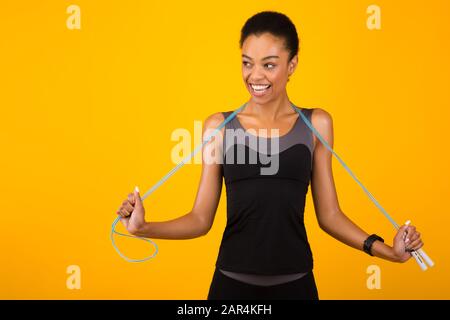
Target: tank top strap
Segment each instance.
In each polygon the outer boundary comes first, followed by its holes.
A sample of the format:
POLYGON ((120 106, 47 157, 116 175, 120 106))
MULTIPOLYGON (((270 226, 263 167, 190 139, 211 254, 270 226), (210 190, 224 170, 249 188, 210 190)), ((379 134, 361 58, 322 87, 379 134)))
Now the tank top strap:
MULTIPOLYGON (((293 135, 291 144, 300 143, 305 144, 308 148, 311 154, 311 159, 313 159, 314 149, 314 138, 313 133, 307 125, 304 120, 299 113, 299 118, 295 125, 293 129, 293 135)), ((306 118, 310 123, 313 110, 313 108, 302 108, 296 107, 306 118)), ((311 162, 311 169, 312 167, 312 160, 311 162)))
MULTIPOLYGON (((225 162, 225 155, 227 151, 227 145, 226 136, 227 128, 228 130, 232 129, 232 130, 236 129, 236 125, 235 120, 236 122, 236 118, 235 116, 232 120, 225 124, 224 129, 223 127, 224 131, 222 138, 222 161, 225 162)), ((224 117, 224 122, 227 118, 227 117, 231 115, 234 111, 224 111, 220 113, 222 113, 224 117)))
MULTIPOLYGON (((226 122, 225 128, 233 128, 237 127, 235 125, 236 118, 235 116, 232 120, 227 123, 226 122)), ((224 111, 223 113, 222 111, 223 117, 224 115, 224 120, 234 112, 235 111, 224 111)))

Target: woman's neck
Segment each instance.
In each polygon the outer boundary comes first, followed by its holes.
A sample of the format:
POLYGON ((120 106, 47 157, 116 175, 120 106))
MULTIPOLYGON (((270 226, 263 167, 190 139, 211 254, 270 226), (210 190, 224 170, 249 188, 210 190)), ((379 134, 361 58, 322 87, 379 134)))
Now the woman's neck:
POLYGON ((284 95, 278 99, 269 102, 264 104, 260 104, 250 99, 245 108, 246 113, 251 114, 256 116, 260 119, 264 121, 271 122, 275 122, 280 116, 291 113, 292 111, 291 103, 287 95, 284 95))

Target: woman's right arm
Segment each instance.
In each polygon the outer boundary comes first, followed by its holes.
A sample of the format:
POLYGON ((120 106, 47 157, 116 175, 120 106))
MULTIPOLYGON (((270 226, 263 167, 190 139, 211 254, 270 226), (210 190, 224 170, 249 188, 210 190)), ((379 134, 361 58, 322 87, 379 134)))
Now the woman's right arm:
MULTIPOLYGON (((157 239, 190 239, 206 235, 212 226, 221 195, 222 183, 222 167, 221 162, 217 161, 220 157, 224 128, 222 128, 221 133, 214 136, 202 149, 202 171, 199 185, 195 201, 192 210, 183 216, 168 221, 154 222, 145 222, 146 219, 133 219, 133 215, 144 215, 145 211, 142 205, 140 209, 135 206, 135 194, 129 194, 128 199, 123 202, 118 212, 122 217, 121 220, 129 232, 136 236, 157 239), (134 225, 133 221, 144 221, 138 225, 134 225), (211 158, 213 154, 217 154, 217 158, 211 158), (213 151, 216 145, 215 153, 213 151)), ((204 122, 202 135, 203 140, 213 132, 220 124, 224 119, 223 113, 218 112, 208 117, 204 122)))

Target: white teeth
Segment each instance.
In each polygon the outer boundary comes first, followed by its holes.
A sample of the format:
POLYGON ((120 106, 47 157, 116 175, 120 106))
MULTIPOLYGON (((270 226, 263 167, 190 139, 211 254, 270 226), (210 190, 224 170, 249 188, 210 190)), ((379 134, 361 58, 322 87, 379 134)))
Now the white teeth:
POLYGON ((256 91, 263 91, 268 88, 271 86, 269 84, 265 85, 257 85, 251 84, 251 87, 256 91))

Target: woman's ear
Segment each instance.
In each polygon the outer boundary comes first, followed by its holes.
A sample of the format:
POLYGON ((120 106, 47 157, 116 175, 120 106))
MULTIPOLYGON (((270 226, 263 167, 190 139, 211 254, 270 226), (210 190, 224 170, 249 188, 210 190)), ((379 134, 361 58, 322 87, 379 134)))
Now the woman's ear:
POLYGON ((296 54, 289 62, 288 71, 288 75, 291 76, 295 70, 297 66, 298 62, 298 54, 296 54))

